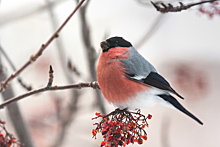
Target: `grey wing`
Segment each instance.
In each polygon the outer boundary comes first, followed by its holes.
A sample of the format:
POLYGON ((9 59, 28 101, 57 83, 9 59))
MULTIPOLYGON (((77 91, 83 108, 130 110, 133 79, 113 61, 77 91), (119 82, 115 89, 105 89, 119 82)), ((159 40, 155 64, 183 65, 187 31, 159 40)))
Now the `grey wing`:
POLYGON ((126 71, 125 73, 127 78, 141 83, 155 87, 159 89, 168 91, 174 94, 183 99, 184 99, 182 96, 177 93, 163 77, 157 73, 156 69, 145 59, 137 52, 135 48, 131 47, 127 50, 130 52, 130 56, 129 59, 121 60, 120 60, 123 64, 125 67, 126 71))

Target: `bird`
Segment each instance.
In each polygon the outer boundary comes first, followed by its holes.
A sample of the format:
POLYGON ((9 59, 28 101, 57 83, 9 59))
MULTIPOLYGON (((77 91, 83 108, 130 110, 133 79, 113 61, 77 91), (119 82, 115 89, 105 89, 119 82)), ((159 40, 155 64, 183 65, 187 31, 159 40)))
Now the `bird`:
POLYGON ((159 104, 166 107, 173 108, 179 110, 193 119, 200 124, 203 125, 203 122, 196 117, 182 106, 171 94, 175 95, 181 99, 185 99, 173 89, 166 79, 159 74, 153 65, 149 62, 141 55, 138 52, 132 45, 130 42, 119 36, 115 36, 108 39, 100 43, 102 50, 98 61, 97 68, 97 78, 98 84, 102 93, 104 97, 107 101, 120 109, 124 109, 137 110, 146 108, 154 105, 159 104))

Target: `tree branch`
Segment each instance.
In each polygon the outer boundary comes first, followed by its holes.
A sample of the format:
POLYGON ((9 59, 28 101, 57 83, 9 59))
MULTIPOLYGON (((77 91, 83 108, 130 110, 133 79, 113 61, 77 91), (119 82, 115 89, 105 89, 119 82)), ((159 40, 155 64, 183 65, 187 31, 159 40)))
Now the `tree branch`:
POLYGON ((10 81, 14 79, 16 77, 26 68, 33 62, 37 60, 38 58, 52 41, 56 38, 58 37, 58 33, 60 32, 70 19, 80 7, 83 3, 86 0, 81 0, 81 1, 76 7, 73 11, 67 18, 63 23, 54 33, 45 44, 42 44, 42 45, 38 51, 30 57, 30 59, 19 69, 4 81, 3 80, 0 84, 0 92, 4 91, 5 88, 9 85, 10 81))
MULTIPOLYGON (((83 40, 85 46, 87 59, 88 59, 89 69, 90 73, 91 71, 91 76, 92 80, 96 80, 97 76, 96 71, 96 60, 97 55, 95 50, 91 43, 90 31, 88 23, 86 17, 86 11, 88 7, 88 2, 91 0, 88 0, 86 4, 79 10, 80 14, 81 24, 81 28, 83 40)), ((104 104, 100 91, 96 91, 97 105, 99 106, 102 113, 102 114, 106 114, 106 110, 105 109, 104 104)))
POLYGON ((160 13, 175 12, 179 12, 183 10, 186 10, 194 6, 199 5, 206 3, 210 3, 216 1, 220 1, 218 0, 205 0, 207 1, 196 2, 198 3, 193 3, 186 5, 185 6, 182 2, 178 2, 180 3, 180 6, 172 7, 174 6, 169 3, 167 4, 169 5, 165 5, 163 2, 155 3, 151 1, 152 5, 157 9, 155 10, 162 12, 160 13), (160 7, 159 5, 160 4, 164 7, 160 7))
POLYGON ((12 98, 6 101, 1 104, 0 105, 0 109, 4 108, 5 106, 14 102, 16 102, 24 98, 35 94, 44 92, 49 91, 65 90, 68 89, 77 89, 88 88, 90 87, 94 89, 99 89, 98 83, 95 81, 93 82, 81 83, 75 84, 71 84, 63 86, 49 86, 48 88, 48 86, 41 88, 29 91, 29 92, 23 94, 12 98))

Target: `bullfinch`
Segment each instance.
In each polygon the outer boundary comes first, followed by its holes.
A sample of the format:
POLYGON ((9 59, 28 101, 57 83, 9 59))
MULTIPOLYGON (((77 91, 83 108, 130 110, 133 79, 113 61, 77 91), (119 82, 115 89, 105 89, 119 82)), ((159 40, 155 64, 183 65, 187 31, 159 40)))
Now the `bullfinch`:
POLYGON ((164 78, 160 75, 152 64, 147 61, 144 57, 139 54, 132 44, 121 37, 112 37, 100 43, 102 50, 98 63, 97 68, 97 77, 98 83, 102 93, 107 101, 112 104, 121 109, 125 109, 125 108, 133 110, 138 109, 142 109, 151 106, 155 104, 160 104, 164 106, 172 108, 177 109, 184 113, 202 125, 203 123, 197 118, 183 107, 170 93, 175 95, 182 99, 185 99, 176 92, 164 78))

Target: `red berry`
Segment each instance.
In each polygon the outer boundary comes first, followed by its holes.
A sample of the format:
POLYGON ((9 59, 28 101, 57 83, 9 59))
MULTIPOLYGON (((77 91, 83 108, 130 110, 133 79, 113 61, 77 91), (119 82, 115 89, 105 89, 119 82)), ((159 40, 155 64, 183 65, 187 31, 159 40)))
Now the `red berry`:
POLYGON ((103 140, 101 143, 101 146, 104 146, 106 144, 103 140))
POLYGON ((143 144, 143 141, 140 137, 138 140, 138 144, 143 144))

